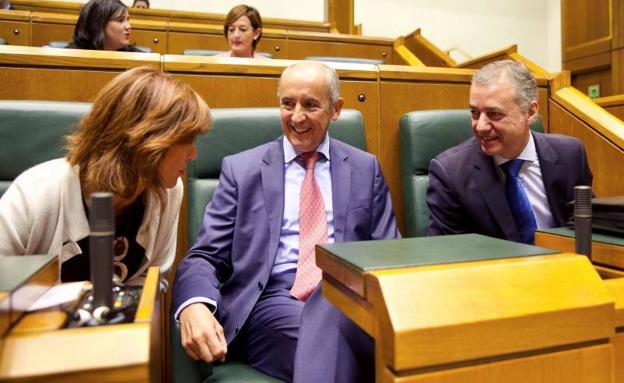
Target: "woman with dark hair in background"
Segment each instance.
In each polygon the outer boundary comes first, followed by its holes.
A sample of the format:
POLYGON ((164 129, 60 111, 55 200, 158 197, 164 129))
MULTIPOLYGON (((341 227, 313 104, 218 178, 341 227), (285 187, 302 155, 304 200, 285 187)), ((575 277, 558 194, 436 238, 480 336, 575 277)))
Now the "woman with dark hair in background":
POLYGON ((183 195, 183 188, 181 179, 189 162, 196 158, 195 138, 208 130, 211 119, 208 107, 191 87, 152 67, 139 67, 120 74, 102 89, 94 101, 92 109, 80 122, 78 130, 67 137, 67 157, 45 162, 23 172, 12 184, 0 200, 0 254, 28 255, 33 254, 60 254, 61 281, 89 280, 89 195, 94 192, 112 192, 115 218, 114 270, 120 282, 132 284, 142 284, 148 266, 159 266, 164 279, 175 259, 178 217, 183 195))
POLYGON ((74 30, 73 41, 67 48, 96 50, 122 51, 135 52, 144 52, 130 44, 130 39, 131 27, 129 21, 129 17, 128 10, 125 4, 118 0, 90 0, 82 8, 74 30))
POLYGON ((150 7, 150 5, 149 0, 134 0, 132 7, 132 8, 143 9, 149 9, 150 7))
POLYGON ((230 51, 219 54, 219 56, 232 57, 242 57, 253 58, 262 57, 255 53, 256 47, 262 36, 262 20, 257 9, 253 7, 245 5, 238 5, 231 9, 225 20, 223 30, 224 35, 228 42, 230 51))

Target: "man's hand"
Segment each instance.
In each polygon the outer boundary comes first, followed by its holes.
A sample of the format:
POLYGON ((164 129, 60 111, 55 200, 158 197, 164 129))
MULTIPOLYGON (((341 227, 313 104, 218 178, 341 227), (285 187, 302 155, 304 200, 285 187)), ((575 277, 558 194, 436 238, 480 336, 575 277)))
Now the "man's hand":
POLYGON ((179 318, 182 344, 186 352, 192 359, 196 360, 201 359, 207 362, 212 362, 216 360, 224 361, 227 350, 227 345, 222 326, 221 326, 207 306, 202 303, 195 303, 186 307, 180 314, 179 318))

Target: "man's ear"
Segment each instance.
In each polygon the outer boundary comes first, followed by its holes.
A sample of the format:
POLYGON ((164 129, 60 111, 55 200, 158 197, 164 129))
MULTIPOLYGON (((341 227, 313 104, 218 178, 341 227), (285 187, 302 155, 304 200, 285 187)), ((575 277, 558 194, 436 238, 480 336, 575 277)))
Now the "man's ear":
POLYGON ((338 119, 341 111, 344 105, 344 99, 341 97, 340 97, 335 104, 333 108, 332 120, 334 120, 334 121, 338 119))
POLYGON ((537 122, 539 106, 537 101, 533 101, 529 106, 528 111, 528 121, 529 125, 533 124, 536 120, 537 122))

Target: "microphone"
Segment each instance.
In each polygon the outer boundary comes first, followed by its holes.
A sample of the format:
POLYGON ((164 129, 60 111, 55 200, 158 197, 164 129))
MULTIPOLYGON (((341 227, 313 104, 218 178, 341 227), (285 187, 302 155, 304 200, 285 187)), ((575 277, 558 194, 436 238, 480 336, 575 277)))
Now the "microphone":
POLYGON ((112 308, 113 301, 112 296, 113 254, 113 244, 115 229, 113 202, 113 194, 108 192, 97 192, 90 195, 91 206, 90 207, 90 235, 89 239, 90 259, 90 268, 91 282, 93 286, 93 308, 97 309, 101 307, 107 307, 98 311, 104 315, 112 308))
POLYGON ((591 229, 592 207, 592 190, 590 186, 580 185, 574 187, 574 221, 576 253, 583 254, 591 258, 591 250, 592 234, 591 229))

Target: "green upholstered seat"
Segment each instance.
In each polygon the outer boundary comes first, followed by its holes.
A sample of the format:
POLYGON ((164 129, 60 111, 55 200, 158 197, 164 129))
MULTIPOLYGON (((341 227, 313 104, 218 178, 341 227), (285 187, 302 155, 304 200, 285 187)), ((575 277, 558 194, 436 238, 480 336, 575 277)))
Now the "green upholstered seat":
MULTIPOLYGON (((207 133, 196 140, 198 155, 197 159, 189 164, 187 176, 189 245, 193 244, 201 224, 205 207, 210 200, 218 184, 222 159, 226 156, 237 153, 276 139, 282 134, 280 114, 279 108, 234 108, 230 109, 212 109, 212 129, 207 133)), ((242 363, 233 361, 212 366, 203 362, 194 362, 185 353, 181 346, 178 323, 172 319, 172 332, 173 378, 175 382, 278 382, 278 381, 242 363)), ((331 123, 329 132, 330 136, 366 151, 366 141, 362 114, 356 110, 343 110, 338 120, 331 123)))
MULTIPOLYGON (((196 49, 187 49, 183 51, 183 55, 204 56, 215 56, 219 54, 226 52, 224 51, 218 50, 196 49)), ((256 56, 257 55, 267 58, 272 58, 272 54, 267 52, 256 52, 256 56)))
POLYGON ((77 122, 90 108, 90 104, 86 103, 43 101, 0 101, 0 196, 4 193, 14 179, 25 170, 33 166, 48 160, 64 156, 65 152, 64 148, 65 144, 64 136, 70 132, 77 122))
MULTIPOLYGON (((465 108, 455 110, 428 110, 411 112, 402 116, 400 120, 400 147, 401 169, 403 188, 405 221, 406 229, 404 234, 406 237, 425 236, 428 225, 428 218, 429 212, 426 203, 426 195, 429 182, 428 172, 430 160, 448 148, 458 145, 472 136, 471 119, 469 111, 465 108)), ((543 129, 540 119, 531 128, 542 133, 543 129)))
POLYGON ((323 56, 309 56, 304 58, 305 60, 312 61, 333 62, 350 63, 360 64, 379 65, 384 64, 384 60, 375 59, 361 58, 345 57, 323 56))

